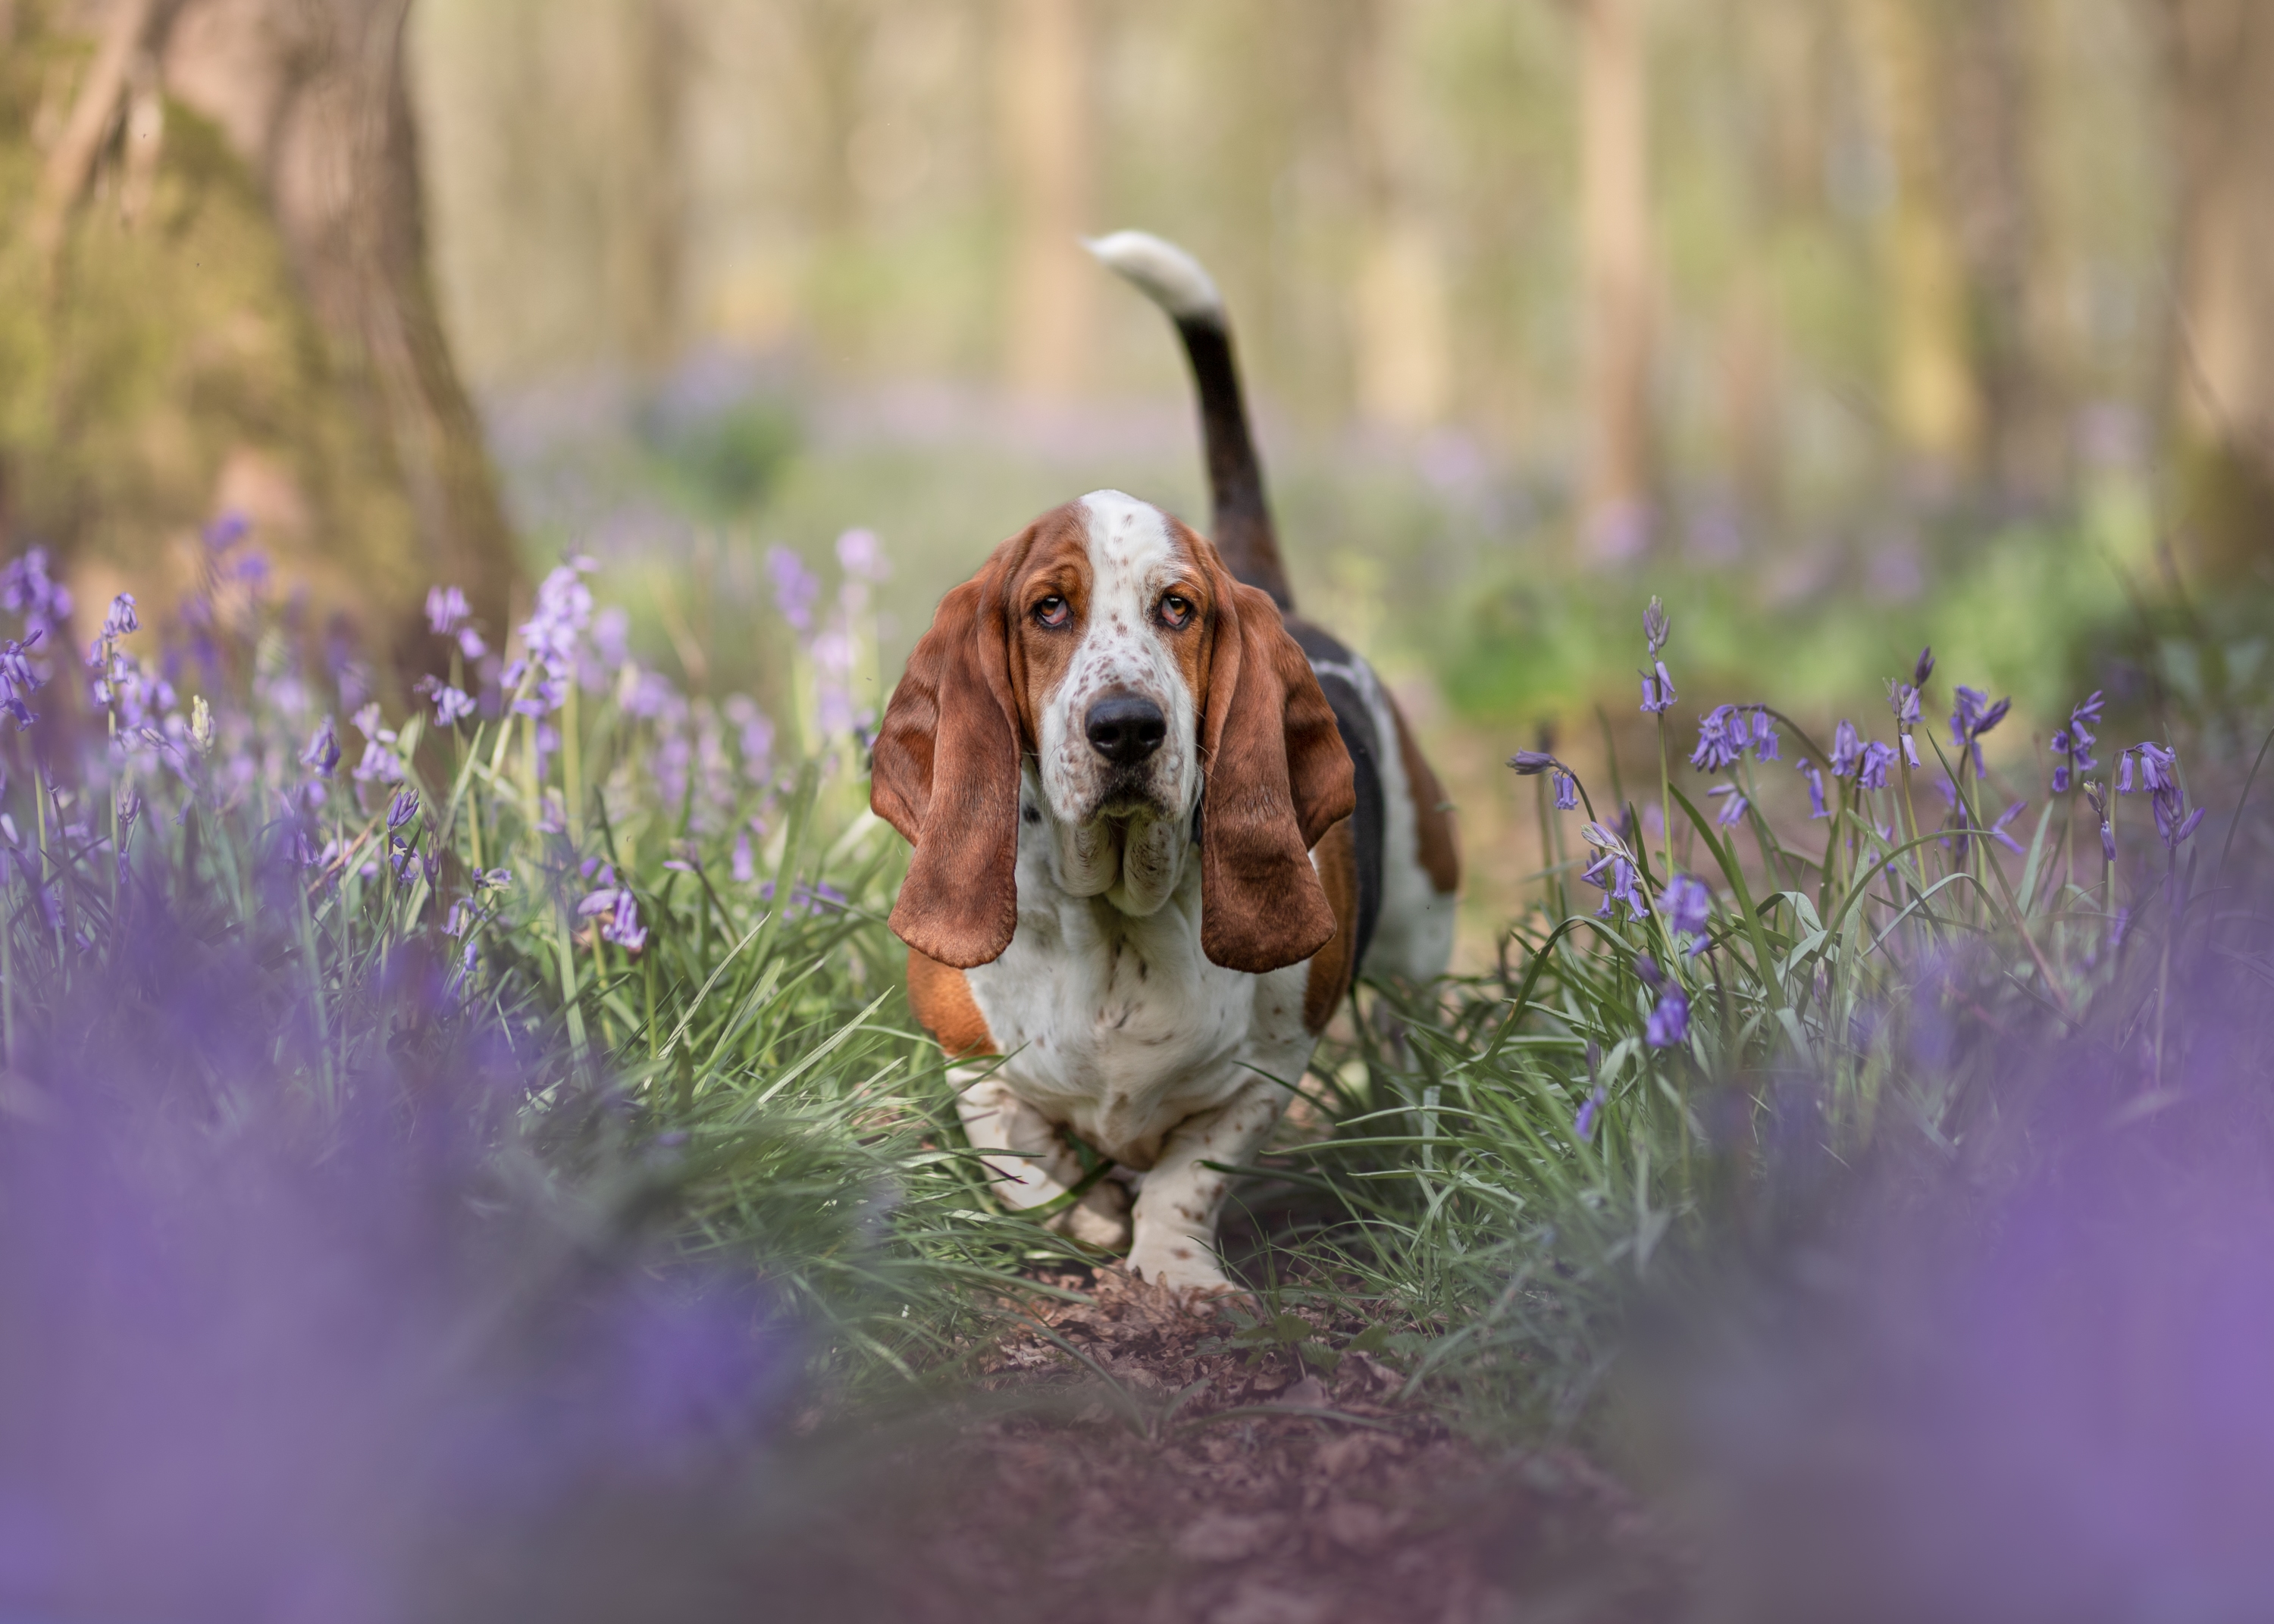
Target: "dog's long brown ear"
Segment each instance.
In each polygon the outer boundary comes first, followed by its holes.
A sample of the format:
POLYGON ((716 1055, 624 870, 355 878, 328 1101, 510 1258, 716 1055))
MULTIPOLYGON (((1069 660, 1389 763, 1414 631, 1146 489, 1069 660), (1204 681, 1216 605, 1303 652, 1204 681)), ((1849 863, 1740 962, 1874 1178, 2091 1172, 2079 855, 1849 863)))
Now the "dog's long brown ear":
POLYGON ((943 964, 965 969, 992 961, 1006 949, 1017 926, 1016 867, 1020 748, 1008 673, 1008 638, 1001 593, 1007 543, 977 577, 949 592, 912 655, 885 710, 874 749, 871 807, 915 845, 914 859, 888 922, 902 941, 943 964))
POLYGON ((1203 950, 1212 963, 1258 974, 1308 959, 1334 936, 1337 924, 1308 853, 1322 834, 1356 808, 1352 767, 1332 713, 1305 656, 1285 628, 1279 611, 1267 592, 1235 583, 1207 546, 1202 556, 1217 605, 1201 739, 1207 771, 1201 831, 1203 950))

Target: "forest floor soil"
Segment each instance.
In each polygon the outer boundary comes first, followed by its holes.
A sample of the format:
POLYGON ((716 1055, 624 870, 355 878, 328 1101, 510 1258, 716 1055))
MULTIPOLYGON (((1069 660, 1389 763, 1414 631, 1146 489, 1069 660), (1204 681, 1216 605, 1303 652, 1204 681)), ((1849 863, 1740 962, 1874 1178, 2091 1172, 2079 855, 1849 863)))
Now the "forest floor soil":
MULTIPOLYGON (((1400 1399, 1405 1379, 1364 1351, 1308 1369, 1290 1348, 1239 1342, 1224 1304, 1102 1272, 1045 1282, 1081 1289, 1088 1301, 1037 1297, 1020 1305, 1029 1326, 1002 1339, 983 1368, 978 1402, 930 1462, 953 1494, 934 1497, 922 1538, 929 1593, 913 1610, 930 1617, 1129 1620, 1133 1624, 1490 1624, 1510 1620, 1649 1624, 1679 1615, 1687 1566, 1674 1540, 1637 1497, 1578 1450, 1559 1447, 1494 1454, 1457 1433, 1424 1404, 1400 1399)), ((1322 1344, 1365 1327, 1320 1325, 1322 1344)))

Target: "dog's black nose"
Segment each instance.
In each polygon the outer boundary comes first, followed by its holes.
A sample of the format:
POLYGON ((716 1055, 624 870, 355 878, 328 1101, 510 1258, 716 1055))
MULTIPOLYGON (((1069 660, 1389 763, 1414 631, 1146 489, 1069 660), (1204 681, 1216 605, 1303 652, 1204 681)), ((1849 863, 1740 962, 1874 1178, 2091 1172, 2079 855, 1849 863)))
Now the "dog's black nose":
POLYGON ((1163 710, 1154 701, 1141 696, 1124 694, 1102 698, 1089 708, 1085 719, 1085 733, 1093 748, 1110 763, 1128 766, 1144 761, 1158 749, 1165 739, 1168 726, 1163 710))

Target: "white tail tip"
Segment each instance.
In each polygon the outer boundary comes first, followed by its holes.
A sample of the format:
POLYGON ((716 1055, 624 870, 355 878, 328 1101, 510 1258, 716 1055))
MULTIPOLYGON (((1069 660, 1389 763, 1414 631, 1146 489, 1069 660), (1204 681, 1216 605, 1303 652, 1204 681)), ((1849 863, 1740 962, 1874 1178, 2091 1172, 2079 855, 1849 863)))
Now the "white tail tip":
POLYGON ((1189 252, 1160 237, 1142 231, 1122 230, 1100 238, 1083 238, 1084 244, 1098 260, 1132 283, 1175 319, 1223 320, 1224 304, 1208 271, 1189 252))

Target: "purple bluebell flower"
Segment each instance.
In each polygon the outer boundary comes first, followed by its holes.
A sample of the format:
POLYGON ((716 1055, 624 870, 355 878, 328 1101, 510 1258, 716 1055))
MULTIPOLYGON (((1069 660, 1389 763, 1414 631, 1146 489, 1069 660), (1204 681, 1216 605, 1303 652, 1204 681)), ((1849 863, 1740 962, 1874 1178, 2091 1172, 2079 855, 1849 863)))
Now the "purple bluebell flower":
POLYGON ((1830 816, 1831 813, 1826 804, 1822 769, 1811 760, 1803 759, 1796 765, 1809 789, 1811 806, 1811 821, 1830 816))
POLYGON ((1654 658, 1664 647, 1670 633, 1670 622, 1659 597, 1653 595, 1644 613, 1643 622, 1649 653, 1654 658))
POLYGON ((477 702, 463 691, 448 684, 437 684, 433 692, 437 724, 443 727, 453 727, 457 722, 474 714, 478 708, 477 702))
POLYGON ((1885 788, 1887 785, 1889 771, 1896 761, 1896 753, 1893 747, 1873 741, 1865 746, 1857 769, 1857 782, 1860 787, 1868 790, 1885 788))
POLYGON ((2067 727, 2055 733, 2050 744, 2057 760, 2052 774, 2052 789, 2054 793, 2066 793, 2082 774, 2096 770, 2098 764, 2090 753, 2098 741, 2092 728, 2099 721, 2104 702, 2102 693, 2097 689, 2087 700, 2073 710, 2067 727))
POLYGON ((1726 798, 1715 819, 1717 825, 1726 828, 1734 827, 1741 822, 1749 805, 1748 800, 1735 784, 1723 784, 1708 790, 1709 797, 1726 798))
POLYGON ((1573 1130, 1576 1138, 1583 1141, 1590 1139, 1593 1129, 1607 1096, 1605 1088, 1599 1083, 1590 1093, 1578 1109, 1574 1118, 1573 1130))
POLYGON ((1909 767, 1916 769, 1922 765, 1913 734, 1907 730, 1898 735, 1903 758, 1909 767))
POLYGON ((1606 850, 1581 873, 1583 881, 1607 892, 1595 917, 1608 919, 1614 917, 1614 903, 1625 903, 1631 918, 1639 918, 1648 914, 1648 906, 1638 891, 1635 864, 1622 852, 1606 850))
POLYGON ((1507 764, 1520 776, 1536 776, 1543 772, 1550 774, 1556 808, 1561 810, 1574 809, 1578 803, 1577 778, 1556 757, 1546 751, 1519 750, 1508 759, 1507 764))
POLYGON ((232 508, 224 510, 204 529, 202 538, 206 548, 216 554, 226 553, 251 532, 251 522, 242 511, 232 508))
POLYGON ((299 757, 300 762, 312 770, 320 777, 330 778, 342 758, 342 752, 336 738, 333 718, 328 715, 318 726, 299 757))
POLYGON ((114 639, 139 629, 135 600, 132 594, 121 593, 115 597, 102 625, 102 635, 108 639, 114 639))
MULTIPOLYGON (((600 938, 624 947, 629 952, 636 953, 644 947, 648 933, 641 925, 636 897, 629 889, 610 883, 591 893, 577 906, 580 917, 599 917, 600 938)), ((613 883, 613 869, 606 876, 613 883)))
POLYGON ((1916 686, 1889 679, 1887 685, 1889 704, 1898 726, 1905 726, 1920 721, 1920 691, 1916 686))
POLYGON ((470 619, 470 606, 462 588, 453 585, 431 586, 425 600, 425 611, 431 632, 437 636, 448 636, 457 631, 470 619))
POLYGON ((2007 827, 2027 806, 2026 801, 2017 801, 2006 808, 1998 816, 1987 831, 1989 837, 2016 854, 2022 854, 2025 850, 2007 831, 2007 827))
POLYGON ((415 790, 405 790, 397 793, 390 806, 386 823, 387 831, 391 833, 398 831, 418 816, 420 808, 420 797, 415 790))
POLYGON ((23 643, 28 648, 38 635, 56 630, 68 623, 74 602, 69 590, 49 575, 49 555, 44 547, 34 546, 11 561, 0 573, 0 605, 22 617, 27 634, 23 643))
POLYGON ((2168 781, 2151 794, 2150 802, 2159 835, 2167 846, 2174 850, 2193 835, 2204 816, 2204 808, 2187 809, 2184 792, 2175 781, 2168 781))
POLYGON ((1773 719, 1766 707, 1753 709, 1751 715, 1751 744, 1755 759, 1760 763, 1780 760, 1780 740, 1773 719))
POLYGON ((1660 898, 1668 928, 1674 933, 1702 936, 1709 927, 1712 891, 1695 876, 1677 874, 1667 885, 1660 898))
POLYGON ((777 608, 786 620, 800 634, 809 634, 813 627, 813 608, 820 595, 820 583, 798 554, 784 545, 771 546, 765 561, 774 589, 777 608))
POLYGON ((1660 994, 1645 1026, 1645 1039, 1650 1047, 1662 1049, 1675 1047, 1685 1042, 1689 1034, 1690 1004, 1686 994, 1679 985, 1670 982, 1660 994))
POLYGON ((2113 831, 2104 791, 2099 781, 2089 780, 2083 784, 2083 791, 2099 827, 2100 838, 2105 861, 2111 863, 2115 862, 2117 851, 2113 831))
POLYGON ((1648 953, 1638 953, 1633 962, 1637 975, 1647 988, 1655 990, 1665 982, 1665 974, 1648 953))
POLYGON ((29 650, 41 635, 35 631, 29 639, 20 643, 12 639, 0 641, 0 709, 14 718, 19 727, 29 727, 37 718, 36 713, 30 710, 26 696, 41 686, 41 679, 29 658, 29 650))
POLYGON ((865 528, 854 528, 842 532, 836 540, 835 552, 841 568, 848 578, 866 583, 879 583, 889 577, 891 571, 889 561, 875 533, 865 528))
POLYGON ((1834 748, 1828 769, 1834 778, 1846 778, 1854 776, 1861 762, 1863 754, 1858 733, 1853 724, 1843 718, 1835 726, 1834 748))
POLYGON ((2134 791, 2134 761, 2137 758, 2139 786, 2151 793, 2176 786, 2177 755, 2168 748, 2152 741, 2144 741, 2120 753, 2119 792, 2127 793, 2134 791))
POLYGON ((388 747, 375 737, 368 741, 363 756, 351 773, 358 782, 374 782, 389 785, 402 782, 405 775, 402 763, 388 747))
POLYGON ((1986 691, 1962 686, 1955 690, 1955 704, 1950 718, 1953 748, 1970 752, 1977 775, 1983 769, 1983 756, 1977 741, 1998 726, 2010 710, 2010 698, 2002 698, 1993 704, 1989 703, 1986 691))
POLYGON ((1658 716, 1671 708, 1677 697, 1674 684, 1663 660, 1656 662, 1654 673, 1648 671, 1641 672, 1642 684, 1640 710, 1658 716))
POLYGON ((1916 662, 1911 685, 1914 689, 1924 689, 1934 668, 1935 663, 1931 645, 1923 648, 1916 662))
POLYGON ((1737 764, 1750 736, 1746 720, 1735 706, 1723 703, 1699 719, 1699 738, 1689 763, 1700 771, 1719 771, 1737 764))
POLYGON ((508 688, 518 688, 533 668, 543 673, 531 695, 514 707, 523 713, 542 716, 560 708, 566 701, 568 683, 576 676, 583 642, 593 618, 593 596, 581 576, 592 567, 589 560, 576 557, 552 570, 539 586, 533 614, 520 629, 529 658, 516 663, 506 678, 508 688))

